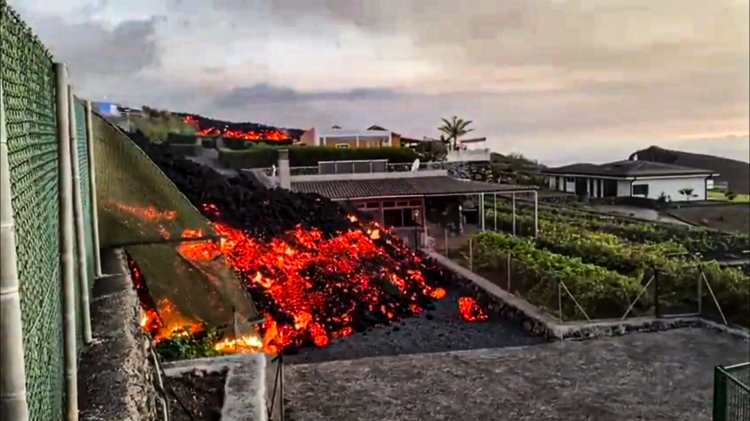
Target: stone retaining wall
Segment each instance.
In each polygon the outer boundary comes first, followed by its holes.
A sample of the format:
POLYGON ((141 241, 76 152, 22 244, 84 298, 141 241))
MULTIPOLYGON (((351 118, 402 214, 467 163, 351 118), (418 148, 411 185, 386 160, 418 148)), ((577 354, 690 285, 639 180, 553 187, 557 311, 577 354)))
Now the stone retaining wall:
POLYGON ((140 326, 142 312, 122 250, 102 250, 102 268, 106 275, 96 280, 91 295, 91 309, 93 341, 82 353, 78 366, 80 421, 120 421, 156 421, 159 406, 153 381, 155 372, 148 356, 148 340, 140 326))

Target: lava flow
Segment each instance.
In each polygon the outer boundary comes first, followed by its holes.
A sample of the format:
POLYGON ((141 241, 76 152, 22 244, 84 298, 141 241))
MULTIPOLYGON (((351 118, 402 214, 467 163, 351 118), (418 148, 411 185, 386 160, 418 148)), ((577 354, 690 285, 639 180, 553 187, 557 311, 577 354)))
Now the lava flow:
MULTIPOLYGON (((383 234, 383 228, 378 226, 346 232, 328 239, 318 229, 306 230, 298 226, 283 239, 278 238, 268 243, 262 242, 241 231, 215 221, 214 226, 218 233, 226 238, 219 246, 214 242, 193 242, 181 246, 180 253, 191 260, 212 260, 219 254, 224 254, 244 281, 259 310, 267 320, 263 326, 263 347, 271 352, 281 348, 312 346, 325 347, 333 339, 346 336, 365 329, 369 325, 382 324, 421 313, 430 302, 445 297, 445 290, 428 282, 423 274, 424 266, 418 257, 407 250, 388 254, 380 241, 395 249, 405 246, 393 242, 390 234, 383 234)), ((211 205, 205 205, 205 213, 216 213, 217 209, 211 205)))
POLYGON ((222 136, 227 138, 240 139, 251 141, 269 141, 274 142, 287 141, 291 140, 290 136, 286 133, 282 131, 269 129, 260 131, 246 131, 232 130, 227 127, 218 127, 201 125, 199 120, 189 115, 184 118, 184 122, 192 125, 196 128, 198 136, 222 136))

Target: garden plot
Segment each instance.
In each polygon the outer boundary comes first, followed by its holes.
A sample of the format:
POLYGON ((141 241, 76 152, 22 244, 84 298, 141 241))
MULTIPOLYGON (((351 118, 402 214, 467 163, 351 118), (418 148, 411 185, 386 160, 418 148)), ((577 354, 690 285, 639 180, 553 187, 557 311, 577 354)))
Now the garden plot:
MULTIPOLYGON (((749 248, 750 237, 743 234, 733 235, 704 230, 617 220, 569 210, 544 210, 539 213, 540 235, 534 239, 525 227, 533 226, 529 209, 522 207, 517 212, 516 228, 520 236, 515 237, 503 232, 486 232, 473 235, 469 243, 451 257, 462 265, 566 322, 660 315, 697 314, 722 323, 750 328, 750 278, 743 268, 722 266, 716 257, 749 248)), ((513 224, 508 205, 499 204, 496 212, 488 211, 488 217, 503 231, 511 231, 513 224)))

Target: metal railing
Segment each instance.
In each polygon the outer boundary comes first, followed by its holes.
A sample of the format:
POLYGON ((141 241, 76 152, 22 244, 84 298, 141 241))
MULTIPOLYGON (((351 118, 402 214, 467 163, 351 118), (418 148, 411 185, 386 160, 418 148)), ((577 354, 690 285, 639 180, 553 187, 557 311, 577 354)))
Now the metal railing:
POLYGON ((731 366, 716 366, 714 370, 714 388, 713 421, 745 421, 750 420, 750 362, 731 366))

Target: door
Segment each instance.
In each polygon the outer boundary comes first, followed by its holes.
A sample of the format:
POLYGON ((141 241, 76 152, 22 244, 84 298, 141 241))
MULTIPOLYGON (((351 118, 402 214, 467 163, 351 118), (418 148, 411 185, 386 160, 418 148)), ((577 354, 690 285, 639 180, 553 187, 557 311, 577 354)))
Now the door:
POLYGON ((583 196, 588 194, 588 180, 584 178, 576 178, 575 185, 575 194, 578 196, 583 196))

